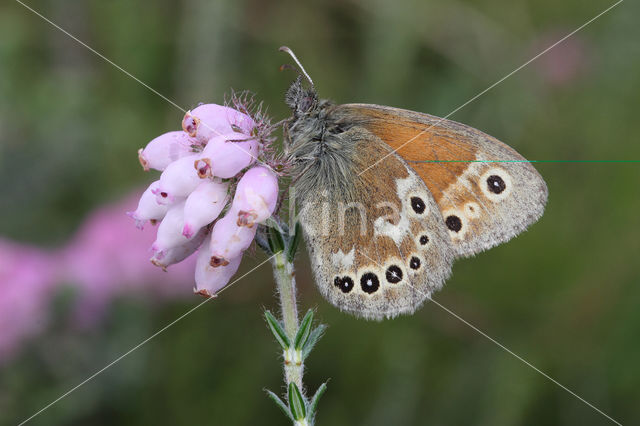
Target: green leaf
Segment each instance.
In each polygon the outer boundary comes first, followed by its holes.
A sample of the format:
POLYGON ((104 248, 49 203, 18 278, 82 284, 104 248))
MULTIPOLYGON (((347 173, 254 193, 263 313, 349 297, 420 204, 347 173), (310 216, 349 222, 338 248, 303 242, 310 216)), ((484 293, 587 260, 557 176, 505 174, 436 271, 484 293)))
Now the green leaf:
POLYGON ((283 328, 279 321, 268 311, 265 311, 265 317, 268 324, 273 334, 284 350, 288 350, 291 345, 290 341, 283 328))
POLYGON ((301 322, 300 326, 296 334, 294 342, 294 346, 296 350, 301 350, 306 342, 309 336, 313 319, 313 312, 310 308, 306 314, 301 322))
POLYGON ((302 359, 305 360, 315 345, 322 336, 327 326, 322 324, 317 327, 310 333, 302 350, 302 359))
MULTIPOLYGON (((291 421, 295 421, 295 420, 290 410, 287 406, 276 394, 269 390, 268 389, 264 389, 267 394, 268 397, 274 402, 291 421)), ((317 391, 316 394, 317 396, 317 391)))
POLYGON ((288 392, 289 407, 293 416, 295 420, 303 420, 306 416, 306 405, 301 393, 299 389, 295 383, 291 382, 289 385, 288 392))
POLYGON ((287 258, 289 262, 293 262, 302 236, 302 231, 300 222, 296 222, 293 235, 290 240, 287 254, 287 258))
POLYGON ((284 241, 282 234, 279 229, 271 225, 268 229, 268 240, 270 248, 273 253, 278 253, 283 251, 285 246, 284 241))
POLYGON ((318 403, 321 396, 323 395, 327 388, 327 385, 325 381, 319 388, 318 388, 313 397, 309 405, 309 413, 308 418, 313 419, 315 415, 318 403))

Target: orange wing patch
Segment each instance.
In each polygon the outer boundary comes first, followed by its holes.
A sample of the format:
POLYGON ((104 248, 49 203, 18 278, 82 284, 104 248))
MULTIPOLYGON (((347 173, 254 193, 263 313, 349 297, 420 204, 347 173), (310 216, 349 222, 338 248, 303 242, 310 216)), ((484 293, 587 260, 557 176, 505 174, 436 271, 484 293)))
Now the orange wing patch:
POLYGON ((407 161, 425 183, 439 204, 447 188, 456 181, 476 158, 477 148, 473 145, 461 143, 459 134, 453 130, 437 125, 429 125, 414 121, 411 117, 398 114, 392 115, 385 111, 354 106, 353 111, 354 115, 365 120, 360 124, 374 134, 396 151, 397 154, 407 161))

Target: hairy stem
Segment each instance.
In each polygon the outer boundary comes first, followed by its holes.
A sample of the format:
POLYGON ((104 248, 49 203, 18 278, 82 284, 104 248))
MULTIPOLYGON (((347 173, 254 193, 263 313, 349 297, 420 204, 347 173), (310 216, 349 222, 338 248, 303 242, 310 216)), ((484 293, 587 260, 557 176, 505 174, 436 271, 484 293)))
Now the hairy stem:
MULTIPOLYGON (((294 341, 299 328, 297 307, 296 290, 296 285, 293 264, 287 260, 286 252, 282 251, 274 255, 273 264, 274 272, 280 303, 282 319, 285 331, 291 342, 294 341)), ((288 351, 289 353, 284 353, 284 367, 285 381, 287 386, 292 382, 296 384, 301 391, 303 390, 302 382, 303 370, 303 364, 301 360, 295 358, 292 351, 288 351)))

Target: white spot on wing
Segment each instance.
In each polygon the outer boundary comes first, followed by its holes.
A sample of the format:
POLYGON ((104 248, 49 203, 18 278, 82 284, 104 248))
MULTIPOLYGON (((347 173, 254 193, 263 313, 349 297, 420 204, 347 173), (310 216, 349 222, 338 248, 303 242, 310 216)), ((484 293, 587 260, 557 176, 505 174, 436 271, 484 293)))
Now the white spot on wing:
POLYGON ((355 248, 352 248, 347 254, 343 253, 341 249, 336 253, 331 253, 332 259, 332 263, 338 268, 343 270, 347 270, 352 269, 354 262, 355 252, 355 248))
POLYGON ((413 185, 415 181, 415 177, 410 174, 407 178, 403 179, 396 179, 396 186, 398 195, 401 199, 405 198, 408 193, 413 185))
MULTIPOLYGON (((405 236, 410 232, 410 224, 406 209, 405 202, 402 202, 402 207, 400 213, 399 211, 400 218, 396 224, 390 223, 387 216, 377 217, 374 222, 374 236, 382 235, 390 238, 398 245, 400 245, 405 236)), ((403 201, 406 199, 407 195, 415 185, 416 179, 411 173, 407 178, 401 179, 396 179, 396 188, 398 196, 403 201)))
POLYGON ((404 211, 400 213, 400 219, 396 225, 387 221, 387 217, 379 217, 374 222, 374 236, 381 235, 389 237, 399 246, 404 237, 409 231, 409 219, 404 211))
POLYGON ((480 215, 480 207, 477 203, 473 202, 469 202, 465 204, 465 206, 464 211, 467 218, 470 219, 474 219, 479 217, 480 215))

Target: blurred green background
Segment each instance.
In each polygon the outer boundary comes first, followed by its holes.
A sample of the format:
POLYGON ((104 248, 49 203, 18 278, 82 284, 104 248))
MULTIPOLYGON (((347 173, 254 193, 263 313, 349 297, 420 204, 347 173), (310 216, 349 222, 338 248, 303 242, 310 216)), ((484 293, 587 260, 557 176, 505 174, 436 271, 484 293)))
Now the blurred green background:
MULTIPOLYGON (((26 3, 185 109, 202 102, 222 102, 230 88, 253 90, 277 121, 288 116, 282 94, 295 75, 277 69, 289 59, 276 50, 285 43, 295 50, 314 80, 321 95, 339 102, 366 102, 390 105, 444 116, 613 3, 608 1, 467 1, 457 0, 215 1, 33 0, 26 3)), ((434 298, 623 424, 640 424, 640 196, 640 163, 574 163, 537 163, 550 189, 549 205, 540 222, 514 241, 455 265, 453 277, 434 298)), ((0 4, 0 236, 46 247, 64 243, 91 210, 151 181, 150 175, 142 173, 134 152, 155 136, 178 127, 183 113, 13 0, 0 4)), ((329 331, 308 360, 305 382, 312 390, 329 377, 329 388, 319 405, 318 425, 604 425, 613 423, 431 302, 414 315, 379 323, 357 320, 338 311, 322 299, 312 283, 305 254, 297 261, 301 308, 314 307, 329 331)), ((279 425, 288 423, 261 389, 282 390, 279 351, 262 318, 262 307, 276 309, 270 268, 266 265, 31 421, 35 425, 279 425)), ((626 1, 451 117, 502 139, 530 160, 640 160, 640 35, 638 2, 626 1)), ((16 358, 0 368, 0 424, 16 424, 201 301, 194 296, 164 305, 121 297, 98 329, 78 330, 69 323, 64 294, 56 299, 55 319, 44 333, 31 339, 16 358)), ((243 262, 245 272, 265 258, 259 253, 243 262)))

